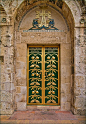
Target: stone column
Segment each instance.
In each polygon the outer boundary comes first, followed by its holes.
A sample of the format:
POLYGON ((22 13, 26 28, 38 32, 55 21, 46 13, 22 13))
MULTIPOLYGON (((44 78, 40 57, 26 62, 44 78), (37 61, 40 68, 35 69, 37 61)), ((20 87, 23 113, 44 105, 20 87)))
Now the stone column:
POLYGON ((74 75, 75 73, 74 77, 75 75, 74 80, 74 114, 85 114, 85 40, 86 36, 84 27, 82 26, 84 26, 82 23, 81 27, 76 27, 75 30, 75 41, 74 46, 75 44, 74 49, 74 67, 75 65, 74 69, 75 67, 74 72, 75 72, 74 75))
POLYGON ((14 96, 15 92, 14 79, 14 53, 13 38, 13 26, 9 24, 5 23, 4 22, 1 26, 1 43, 0 47, 1 45, 1 50, 0 57, 2 58, 1 65, 1 83, 0 81, 1 87, 1 114, 12 114, 14 110, 14 96))

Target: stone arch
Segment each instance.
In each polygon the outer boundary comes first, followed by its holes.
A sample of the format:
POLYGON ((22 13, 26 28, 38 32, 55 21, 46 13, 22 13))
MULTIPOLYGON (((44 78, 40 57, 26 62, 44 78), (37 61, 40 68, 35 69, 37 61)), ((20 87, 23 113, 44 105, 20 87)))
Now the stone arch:
MULTIPOLYGON (((78 0, 72 1, 73 0, 66 1, 68 0, 62 0, 62 3, 59 4, 55 2, 52 2, 52 0, 50 1, 48 0, 48 3, 46 4, 49 4, 55 7, 56 9, 57 7, 57 11, 58 9, 60 13, 63 14, 63 15, 66 19, 67 21, 68 12, 66 10, 68 10, 70 14, 68 15, 71 15, 75 26, 79 26, 80 25, 79 21, 80 23, 80 18, 82 11, 80 6, 78 2, 76 1, 78 0), (59 5, 63 3, 65 5, 59 5), (65 12, 64 11, 65 8, 65 12)), ((19 18, 23 17, 20 15, 26 13, 24 12, 34 7, 35 5, 36 7, 38 3, 38 5, 45 2, 39 0, 35 2, 33 1, 35 0, 31 0, 29 4, 28 3, 27 2, 29 1, 25 0, 22 0, 20 3, 20 5, 19 3, 14 14, 16 19, 17 17, 17 15, 19 20, 22 20, 20 19, 19 18), (29 7, 25 7, 28 9, 26 9, 24 7, 27 6, 27 3, 28 4, 28 6, 29 7), (25 9, 25 11, 23 11, 24 9, 25 9), (20 10, 21 8, 21 12, 20 10)))
POLYGON ((6 14, 6 12, 3 5, 1 3, 0 5, 0 14, 6 14))

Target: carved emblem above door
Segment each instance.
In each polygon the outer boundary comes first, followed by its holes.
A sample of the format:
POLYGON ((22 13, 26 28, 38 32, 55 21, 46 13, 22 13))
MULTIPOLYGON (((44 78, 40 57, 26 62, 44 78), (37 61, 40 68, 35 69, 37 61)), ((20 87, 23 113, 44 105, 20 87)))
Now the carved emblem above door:
POLYGON ((54 19, 51 18, 51 12, 50 11, 46 12, 45 9, 42 9, 41 13, 40 11, 36 11, 36 18, 32 20, 34 21, 32 23, 33 27, 28 30, 39 30, 43 29, 48 30, 60 30, 53 26, 55 25, 54 19))

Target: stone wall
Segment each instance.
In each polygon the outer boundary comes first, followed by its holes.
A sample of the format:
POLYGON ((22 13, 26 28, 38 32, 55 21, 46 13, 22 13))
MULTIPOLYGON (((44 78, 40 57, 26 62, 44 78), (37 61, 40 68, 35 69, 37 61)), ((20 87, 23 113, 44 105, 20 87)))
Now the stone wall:
MULTIPOLYGON (((49 5, 49 7, 52 7, 53 18, 54 18, 56 23, 57 22, 55 26, 60 28, 59 29, 64 31, 61 32, 24 32, 22 31, 29 28, 31 24, 30 25, 26 24, 26 27, 23 19, 29 20, 26 18, 36 9, 33 7, 38 7, 38 5, 42 3, 43 5, 44 1, 39 0, 36 2, 31 1, 30 3, 26 0, 27 1, 21 0, 11 0, 13 1, 7 0, 0 0, 0 11, 1 9, 0 16, 0 63, 0 84, 1 90, 0 88, 1 100, 0 106, 1 110, 1 114, 12 114, 14 110, 24 110, 28 109, 28 108, 26 104, 27 95, 26 97, 27 91, 27 84, 26 80, 27 74, 26 72, 27 68, 27 46, 31 44, 32 45, 47 45, 45 44, 54 45, 60 45, 60 95, 60 110, 71 110, 75 114, 84 114, 85 112, 85 58, 85 47, 86 31, 85 26, 86 28, 86 22, 85 13, 86 13, 84 5, 81 4, 81 8, 80 6, 77 1, 78 0, 63 0, 63 2, 59 3, 58 4, 57 0, 55 2, 51 1, 48 1, 49 5)), ((34 16, 30 18, 28 18, 32 21, 34 17, 34 16)))
POLYGON ((1 39, 0 50, 1 50, 0 54, 0 58, 2 58, 0 62, 1 64, 1 68, 0 66, 1 70, 0 69, 1 77, 0 83, 1 89, 1 104, 0 102, 1 106, 1 114, 12 114, 14 110, 14 101, 15 91, 14 76, 15 72, 14 71, 14 54, 13 39, 13 27, 9 26, 11 25, 5 26, 4 27, 4 23, 1 27, 1 35, 0 33, 1 39))
POLYGON ((85 33, 83 27, 79 28, 81 29, 77 28, 75 30, 75 37, 76 35, 75 40, 75 45, 74 43, 75 47, 75 52, 74 57, 75 55, 75 61, 74 66, 75 64, 75 71, 74 69, 75 73, 75 77, 74 81, 75 79, 74 86, 74 107, 75 105, 74 109, 74 113, 81 114, 85 114, 85 89, 86 91, 85 86, 85 47, 86 49, 85 44, 85 37, 86 39, 85 33))

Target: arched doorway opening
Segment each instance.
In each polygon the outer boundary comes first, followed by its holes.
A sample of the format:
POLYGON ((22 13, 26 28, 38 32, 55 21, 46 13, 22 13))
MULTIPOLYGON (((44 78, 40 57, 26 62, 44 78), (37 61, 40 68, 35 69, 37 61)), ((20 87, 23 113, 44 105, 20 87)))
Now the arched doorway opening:
MULTIPOLYGON (((15 23, 15 41, 16 57, 15 61, 16 65, 15 69, 16 71, 16 76, 15 76, 17 84, 16 87, 16 107, 17 110, 28 109, 29 107, 27 106, 29 94, 34 96, 34 93, 30 94, 30 90, 29 88, 30 86, 27 87, 28 82, 26 80, 32 77, 27 78, 29 73, 27 73, 27 55, 28 47, 31 48, 30 45, 33 48, 37 46, 42 46, 42 48, 47 46, 52 47, 52 45, 55 47, 59 46, 59 90, 58 88, 59 92, 58 91, 59 97, 59 101, 57 105, 59 105, 60 106, 55 106, 57 102, 54 100, 55 103, 52 105, 55 105, 51 108, 56 108, 56 107, 62 110, 70 110, 73 105, 73 100, 74 96, 73 92, 71 95, 71 89, 74 89, 73 84, 71 87, 71 82, 73 82, 74 78, 74 22, 72 14, 69 8, 66 3, 61 1, 60 6, 58 3, 50 1, 49 2, 45 4, 45 1, 41 1, 35 2, 30 3, 26 1, 24 1, 20 6, 17 11, 15 23), (49 19, 53 19, 50 23, 49 19), (48 26, 45 25, 49 24, 48 25, 48 26), (43 13, 44 15, 41 14, 43 13)), ((32 99, 34 104, 35 102, 39 108, 37 101, 36 103, 37 98, 36 100, 32 99)), ((51 103, 53 103, 51 99, 51 103)), ((58 95, 55 96, 58 97, 58 95)), ((30 66, 29 69, 30 71, 30 66)), ((34 82, 29 82, 32 83, 34 82)), ((48 101, 50 100, 49 98, 48 101)))

